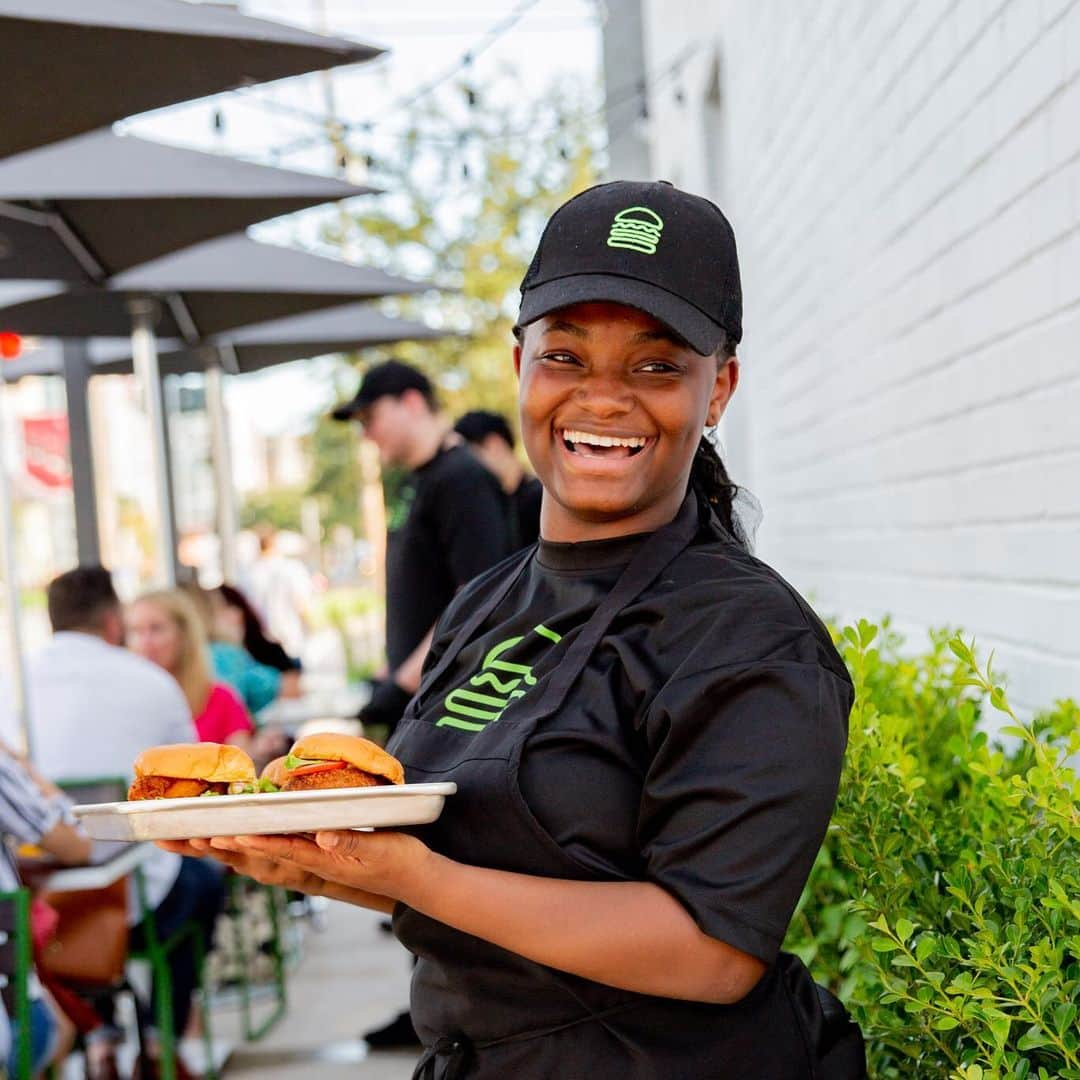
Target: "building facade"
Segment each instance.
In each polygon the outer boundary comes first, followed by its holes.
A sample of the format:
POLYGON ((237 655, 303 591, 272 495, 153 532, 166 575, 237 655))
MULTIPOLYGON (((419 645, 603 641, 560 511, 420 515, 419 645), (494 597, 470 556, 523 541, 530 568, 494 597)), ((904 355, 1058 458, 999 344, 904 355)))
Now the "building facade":
MULTIPOLYGON (((740 245, 745 307, 741 386, 722 433, 732 474, 751 488, 765 509, 758 551, 814 601, 821 613, 840 618, 891 616, 914 642, 927 627, 962 627, 1009 677, 1010 696, 1026 710, 1080 693, 1080 0, 893 0, 794 4, 771 0, 640 0, 646 92, 640 109, 648 137, 650 174, 712 197, 731 218, 740 245)), ((613 1, 607 34, 629 32, 613 1)), ((627 81, 609 62, 608 93, 627 81)))

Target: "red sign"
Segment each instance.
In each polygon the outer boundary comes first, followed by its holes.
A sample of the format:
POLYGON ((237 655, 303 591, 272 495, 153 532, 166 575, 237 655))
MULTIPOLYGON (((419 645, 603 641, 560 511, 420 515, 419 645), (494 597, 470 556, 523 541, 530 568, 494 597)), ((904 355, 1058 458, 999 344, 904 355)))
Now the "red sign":
POLYGON ((22 350, 22 340, 19 335, 11 332, 0 332, 0 358, 6 360, 10 360, 18 358, 22 350))
POLYGON ((71 489, 72 483, 69 455, 69 440, 68 419, 65 413, 46 417, 26 418, 22 419, 26 472, 45 487, 56 489, 71 489))

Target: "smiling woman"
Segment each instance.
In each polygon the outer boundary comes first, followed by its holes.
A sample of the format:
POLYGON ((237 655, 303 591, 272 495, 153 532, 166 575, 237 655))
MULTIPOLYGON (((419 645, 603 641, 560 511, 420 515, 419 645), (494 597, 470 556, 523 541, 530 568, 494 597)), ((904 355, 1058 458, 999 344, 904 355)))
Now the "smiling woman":
POLYGON ((684 496, 703 427, 717 424, 738 383, 738 364, 734 357, 703 357, 649 314, 617 303, 592 302, 573 305, 543 317, 520 332, 514 360, 521 380, 522 440, 547 493, 540 526, 544 539, 571 541, 654 529, 672 519, 684 496))
POLYGON ((437 821, 412 832, 214 840, 216 854, 247 874, 394 913, 394 932, 417 956, 411 1015, 426 1048, 416 1080, 542 1080, 557 1076, 618 1076, 641 1080, 857 1080, 866 1075, 861 1036, 842 1009, 780 945, 834 808, 852 698, 851 680, 824 627, 792 587, 750 553, 732 511, 734 487, 702 432, 718 421, 738 385, 741 293, 732 227, 713 204, 664 184, 613 183, 588 190, 555 212, 524 281, 516 354, 524 444, 544 488, 540 541, 462 588, 438 623, 421 684, 389 747, 411 782, 453 780, 459 789, 437 821))

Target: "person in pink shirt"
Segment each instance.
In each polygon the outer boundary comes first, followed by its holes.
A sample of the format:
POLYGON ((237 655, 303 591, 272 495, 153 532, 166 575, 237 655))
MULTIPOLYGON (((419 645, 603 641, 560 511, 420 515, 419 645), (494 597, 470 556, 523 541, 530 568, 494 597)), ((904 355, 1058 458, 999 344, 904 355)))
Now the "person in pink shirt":
POLYGON ((175 677, 189 703, 200 740, 237 745, 247 751, 259 763, 277 752, 279 741, 272 732, 258 733, 241 699, 229 686, 213 680, 209 663, 207 643, 201 618, 192 601, 180 591, 158 591, 144 594, 131 605, 126 618, 128 645, 132 650, 162 667, 175 677))

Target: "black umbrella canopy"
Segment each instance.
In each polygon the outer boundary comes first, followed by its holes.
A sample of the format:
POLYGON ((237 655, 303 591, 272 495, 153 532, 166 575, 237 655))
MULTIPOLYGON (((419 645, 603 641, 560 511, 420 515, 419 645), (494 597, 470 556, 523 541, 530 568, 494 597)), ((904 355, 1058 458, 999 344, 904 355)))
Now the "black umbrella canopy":
MULTIPOLYGON (((162 343, 158 358, 161 374, 181 374, 200 371, 213 364, 219 364, 230 373, 245 373, 326 354, 351 351, 371 346, 406 341, 434 340, 447 336, 447 332, 435 329, 421 322, 392 318, 365 304, 357 303, 241 328, 197 348, 176 348, 174 343, 162 343)), ((132 369, 131 357, 120 359, 95 361, 95 373, 125 373, 132 369)))
POLYGON ((0 278, 37 278, 79 282, 96 281, 205 240, 241 230, 254 223, 324 203, 375 191, 332 178, 263 166, 220 155, 187 150, 104 131, 87 134, 0 161, 0 278))
MULTIPOLYGON (((230 373, 249 373, 282 364, 328 354, 405 341, 436 340, 450 335, 420 322, 389 317, 365 303, 355 303, 238 329, 200 346, 188 347, 176 340, 158 341, 160 374, 185 374, 202 371, 210 365, 221 365, 230 373)), ((0 371, 9 383, 27 376, 59 375, 63 373, 62 355, 56 343, 45 342, 25 355, 4 364, 0 371)), ((129 341, 97 340, 89 346, 93 374, 130 374, 133 369, 129 341)))
POLYGON ((211 4, 195 4, 172 0, 0 0, 0 39, 4 46, 3 96, 4 120, 0 128, 0 158, 94 130, 129 115, 243 86, 371 59, 382 51, 370 46, 248 16, 211 4))
POLYGON ((106 290, 77 287, 0 309, 0 330, 33 335, 76 338, 125 336, 131 331, 130 301, 147 297, 162 299, 160 317, 155 327, 157 334, 194 343, 235 328, 339 305, 351 300, 424 291, 432 286, 377 270, 274 245, 259 243, 239 234, 211 241, 130 270, 111 279, 106 290))

